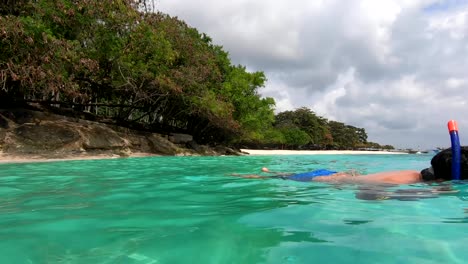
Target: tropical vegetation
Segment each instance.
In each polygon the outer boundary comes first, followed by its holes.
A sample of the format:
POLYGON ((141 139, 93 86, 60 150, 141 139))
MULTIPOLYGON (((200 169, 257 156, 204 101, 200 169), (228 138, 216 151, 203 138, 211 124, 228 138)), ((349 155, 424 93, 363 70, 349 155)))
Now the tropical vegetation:
POLYGON ((143 0, 7 0, 0 3, 0 105, 8 106, 40 105, 63 114, 78 113, 83 117, 137 129, 163 133, 180 132, 191 134, 198 143, 283 148, 323 148, 347 149, 365 147, 381 147, 377 144, 368 142, 365 130, 321 117, 306 107, 275 114, 275 102, 273 98, 263 98, 258 90, 265 85, 266 79, 264 72, 249 72, 243 65, 234 65, 224 47, 214 44, 210 37, 178 19, 154 10, 143 0))

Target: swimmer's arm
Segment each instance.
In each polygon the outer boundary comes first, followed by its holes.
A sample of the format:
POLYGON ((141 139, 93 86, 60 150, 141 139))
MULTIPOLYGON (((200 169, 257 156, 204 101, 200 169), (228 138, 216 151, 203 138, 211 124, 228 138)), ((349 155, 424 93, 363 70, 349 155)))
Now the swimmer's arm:
POLYGON ((258 179, 271 178, 270 176, 264 176, 256 174, 241 174, 233 173, 229 175, 232 176, 244 178, 254 178, 258 179))
POLYGON ((276 174, 274 175, 281 176, 289 176, 293 174, 294 173, 282 172, 278 172, 270 171, 268 168, 264 167, 261 170, 262 172, 276 174))
POLYGON ((292 175, 292 173, 276 172, 270 171, 268 168, 264 167, 261 170, 262 172, 274 174, 274 176, 268 176, 256 174, 243 174, 233 173, 229 175, 232 176, 244 178, 250 178, 261 179, 274 178, 277 176, 288 176, 292 175))

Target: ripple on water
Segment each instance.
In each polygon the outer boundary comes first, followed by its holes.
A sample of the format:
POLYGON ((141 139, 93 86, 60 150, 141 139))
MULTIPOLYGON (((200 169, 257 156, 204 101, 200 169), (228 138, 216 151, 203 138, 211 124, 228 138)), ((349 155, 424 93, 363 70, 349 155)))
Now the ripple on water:
MULTIPOLYGON (((338 186, 273 179, 262 180, 231 177, 231 173, 252 174, 264 166, 273 170, 299 172, 319 168, 342 170, 354 169, 364 172, 373 172, 386 169, 419 169, 428 164, 430 157, 401 155, 383 156, 335 156, 172 157, 30 164, 0 165, 0 263, 281 263, 464 263, 468 256, 465 246, 468 242, 464 230, 467 225, 467 185, 454 186, 461 192, 429 199, 399 200, 360 200, 359 193, 368 190, 352 186, 338 186)), ((388 194, 401 189, 430 188, 422 185, 371 190, 388 194)))

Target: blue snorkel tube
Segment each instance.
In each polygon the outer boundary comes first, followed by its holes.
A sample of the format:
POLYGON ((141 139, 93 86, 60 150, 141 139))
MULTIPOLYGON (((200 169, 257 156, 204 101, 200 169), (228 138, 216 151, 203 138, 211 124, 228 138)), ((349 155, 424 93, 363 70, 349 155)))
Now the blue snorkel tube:
POLYGON ((448 129, 450 134, 451 140, 452 162, 452 166, 451 171, 453 180, 460 180, 461 162, 461 150, 458 132, 458 126, 456 121, 451 119, 448 123, 448 129))

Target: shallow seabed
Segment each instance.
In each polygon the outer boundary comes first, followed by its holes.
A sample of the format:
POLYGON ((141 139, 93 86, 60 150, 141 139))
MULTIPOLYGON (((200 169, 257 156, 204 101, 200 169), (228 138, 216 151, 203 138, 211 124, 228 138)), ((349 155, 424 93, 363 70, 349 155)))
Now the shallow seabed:
MULTIPOLYGON (((270 179, 264 180, 233 177, 230 173, 257 173, 263 165, 273 170, 301 172, 322 168, 334 170, 356 170, 364 174, 383 170, 406 169, 421 169, 428 166, 431 155, 324 155, 318 156, 183 157, 157 157, 0 165, 0 263, 135 263, 139 264, 164 263, 465 263, 468 258, 468 201, 468 187, 462 184, 453 185, 461 192, 429 199, 362 200, 355 197, 363 191, 357 186, 334 186, 318 183, 270 179)), ((409 189, 429 190, 431 186, 419 184, 411 186, 387 187, 385 192, 409 189)))

